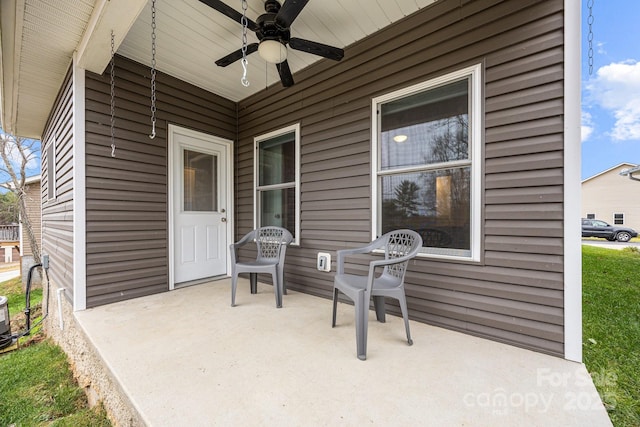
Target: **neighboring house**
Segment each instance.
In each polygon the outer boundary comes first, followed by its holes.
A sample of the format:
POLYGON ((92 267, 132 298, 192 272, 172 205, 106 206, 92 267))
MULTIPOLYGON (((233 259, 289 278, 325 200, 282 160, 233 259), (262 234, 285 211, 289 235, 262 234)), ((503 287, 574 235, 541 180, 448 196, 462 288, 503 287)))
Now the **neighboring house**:
POLYGON ((638 166, 630 163, 621 163, 586 179, 582 181, 582 217, 599 219, 613 225, 623 225, 640 231, 640 203, 636 195, 640 190, 640 183, 625 176, 620 173, 638 166))
MULTIPOLYGON (((42 246, 41 225, 42 218, 41 175, 29 177, 25 180, 25 201, 28 219, 33 231, 36 242, 40 247, 42 246)), ((31 242, 26 233, 23 217, 20 220, 20 245, 21 267, 22 279, 23 285, 26 285, 29 270, 35 263, 33 250, 31 242)), ((32 284, 40 283, 41 279, 40 270, 36 269, 33 274, 32 284)))
MULTIPOLYGON (((409 269, 406 281, 409 312, 412 319, 578 361, 581 357, 581 270, 579 222, 580 1, 576 0, 518 1, 464 0, 374 2, 365 14, 360 1, 311 1, 292 26, 293 35, 345 47, 345 58, 337 63, 290 50, 289 62, 296 84, 282 89, 273 63, 266 66, 257 53, 250 57, 250 88, 240 85, 241 66, 216 67, 213 61, 239 48, 239 24, 196 1, 158 2, 156 137, 150 140, 150 15, 150 5, 140 0, 125 2, 97 1, 93 10, 78 0, 59 1, 67 6, 54 12, 34 2, 29 13, 11 10, 10 2, 2 3, 2 124, 6 131, 42 139, 43 254, 49 254, 52 292, 59 288, 67 298, 65 326, 74 322, 70 312, 175 289, 186 282, 230 274, 227 245, 261 223, 287 226, 297 239, 287 252, 286 275, 288 288, 330 299, 334 274, 316 270, 316 253, 359 246, 393 227, 410 227, 422 232, 426 245, 409 269), (111 157, 109 37, 115 29, 115 157, 111 157), (39 91, 37 105, 29 104, 30 90, 39 91), (5 17, 19 17, 15 26, 5 26, 5 17), (52 98, 40 83, 56 88, 52 98), (295 33, 311 26, 317 34, 295 33), (50 50, 58 41, 67 51, 50 50), (40 37, 31 28, 47 28, 40 37), (196 236, 206 236, 202 247, 196 236)), ((52 323, 50 330, 60 341, 71 340, 68 325, 61 331, 52 323)), ((260 13, 260 1, 251 1, 251 17, 260 13)), ((49 310, 49 322, 56 322, 57 310, 49 310)))
MULTIPOLYGON (((25 178, 24 195, 28 219, 31 224, 37 244, 41 246, 41 204, 42 206, 41 194, 40 175, 25 178)), ((26 234, 24 223, 24 219, 21 215, 17 229, 17 238, 13 239, 17 248, 13 251, 16 256, 12 253, 11 256, 5 256, 5 263, 9 257, 9 261, 21 260, 21 269, 23 284, 26 284, 28 270, 34 263, 33 253, 30 240, 26 234)), ((9 189, 15 188, 13 183, 5 183, 1 185, 9 189)), ((40 280, 39 273, 36 272, 35 280, 40 280)), ((2 239, 5 243, 8 241, 2 239)))

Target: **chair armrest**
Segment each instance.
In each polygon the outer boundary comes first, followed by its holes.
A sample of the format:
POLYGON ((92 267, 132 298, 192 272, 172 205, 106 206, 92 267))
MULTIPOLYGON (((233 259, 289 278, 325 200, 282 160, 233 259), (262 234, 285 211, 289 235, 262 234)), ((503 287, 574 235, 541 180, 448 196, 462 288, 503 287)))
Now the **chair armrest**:
POLYGON ((344 265, 345 259, 347 255, 362 254, 371 253, 376 249, 382 246, 382 241, 385 239, 379 238, 369 244, 365 246, 357 248, 348 249, 344 249, 336 251, 337 256, 336 261, 336 270, 337 274, 344 274, 344 265))
POLYGON ((230 244, 229 247, 230 249, 231 263, 234 264, 236 263, 236 249, 237 249, 254 240, 255 238, 255 229, 244 236, 237 242, 230 244))

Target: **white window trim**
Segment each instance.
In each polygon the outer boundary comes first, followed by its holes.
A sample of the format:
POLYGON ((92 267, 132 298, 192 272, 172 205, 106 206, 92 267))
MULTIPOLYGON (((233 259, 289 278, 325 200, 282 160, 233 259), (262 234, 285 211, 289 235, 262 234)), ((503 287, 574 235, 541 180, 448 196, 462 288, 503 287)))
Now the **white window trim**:
POLYGON ((56 179, 57 181, 56 172, 56 149, 57 151, 56 143, 56 139, 54 135, 51 139, 45 150, 47 154, 47 201, 55 200, 57 196, 56 187, 56 179))
POLYGON ((624 213, 618 212, 614 212, 613 215, 612 220, 613 218, 613 225, 624 225, 625 215, 624 213), (616 224, 616 215, 620 215, 621 217, 622 223, 620 224, 616 224))
POLYGON ((372 223, 371 237, 373 241, 379 234, 378 191, 379 163, 380 159, 378 139, 379 118, 378 113, 379 104, 400 98, 465 77, 471 77, 471 88, 470 101, 471 111, 469 135, 471 143, 471 193, 470 197, 471 209, 471 231, 471 256, 450 255, 420 252, 418 256, 428 258, 471 261, 480 262, 481 232, 481 159, 482 135, 481 131, 482 103, 482 93, 481 64, 477 64, 406 88, 404 88, 372 99, 371 167, 372 193, 371 201, 372 223))
MULTIPOLYGON (((253 195, 254 217, 254 229, 258 227, 258 200, 257 198, 258 188, 259 154, 258 156, 259 146, 259 142, 293 132, 295 136, 295 195, 296 199, 295 210, 295 237, 292 245, 300 245, 300 156, 300 123, 292 125, 258 136, 254 138, 254 178, 253 195)), ((279 185, 268 186, 271 189, 277 189, 279 185)), ((289 187, 287 185, 282 187, 289 187)))

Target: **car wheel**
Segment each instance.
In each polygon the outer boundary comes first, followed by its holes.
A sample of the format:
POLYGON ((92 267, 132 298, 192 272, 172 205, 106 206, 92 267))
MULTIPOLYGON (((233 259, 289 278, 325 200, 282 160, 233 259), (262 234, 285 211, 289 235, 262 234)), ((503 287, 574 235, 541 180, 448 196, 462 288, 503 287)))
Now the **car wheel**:
POLYGON ((628 242, 631 238, 631 237, 630 233, 622 231, 622 232, 617 233, 616 238, 619 242, 628 242))

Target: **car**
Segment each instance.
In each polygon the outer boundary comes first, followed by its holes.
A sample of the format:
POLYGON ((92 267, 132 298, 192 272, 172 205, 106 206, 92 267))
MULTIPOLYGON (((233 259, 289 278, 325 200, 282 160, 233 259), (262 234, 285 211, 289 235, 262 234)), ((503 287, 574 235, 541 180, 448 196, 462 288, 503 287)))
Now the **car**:
POLYGON ((612 225, 609 224, 604 221, 595 219, 588 219, 582 218, 582 237, 591 237, 604 238, 610 241, 628 242, 632 238, 638 236, 638 232, 631 228, 612 225))

